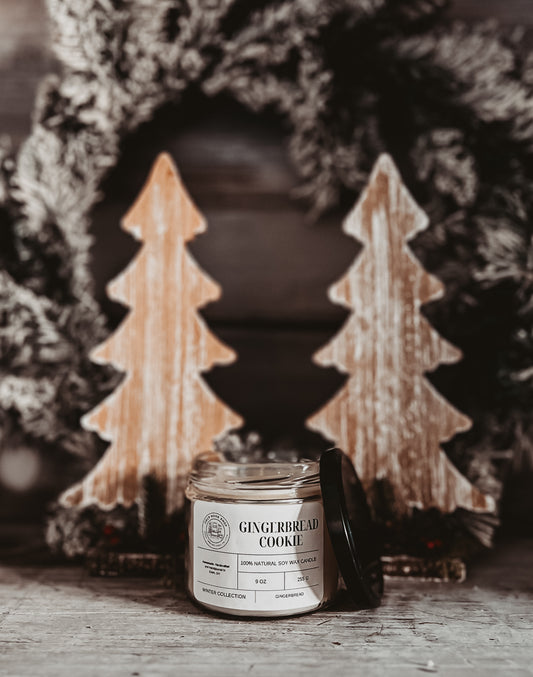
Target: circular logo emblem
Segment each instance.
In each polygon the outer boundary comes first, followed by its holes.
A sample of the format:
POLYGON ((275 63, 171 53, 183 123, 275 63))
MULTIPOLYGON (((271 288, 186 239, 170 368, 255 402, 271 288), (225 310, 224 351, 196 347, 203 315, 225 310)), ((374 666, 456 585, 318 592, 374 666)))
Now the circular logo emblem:
POLYGON ((218 513, 210 513, 203 519, 202 532, 204 540, 209 546, 215 549, 220 549, 226 545, 230 536, 230 527, 227 519, 218 513))

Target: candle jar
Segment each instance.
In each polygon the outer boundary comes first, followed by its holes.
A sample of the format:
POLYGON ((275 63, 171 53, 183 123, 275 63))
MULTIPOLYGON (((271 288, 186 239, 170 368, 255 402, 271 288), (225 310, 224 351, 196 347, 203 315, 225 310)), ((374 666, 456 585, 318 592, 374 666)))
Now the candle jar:
POLYGON ((188 550, 186 556, 188 591, 193 600, 212 611, 239 616, 258 617, 279 617, 305 613, 321 608, 333 600, 338 590, 338 570, 325 519, 320 482, 319 463, 315 461, 287 462, 254 462, 240 463, 228 461, 220 454, 212 452, 198 455, 190 474, 186 494, 188 501, 188 550))

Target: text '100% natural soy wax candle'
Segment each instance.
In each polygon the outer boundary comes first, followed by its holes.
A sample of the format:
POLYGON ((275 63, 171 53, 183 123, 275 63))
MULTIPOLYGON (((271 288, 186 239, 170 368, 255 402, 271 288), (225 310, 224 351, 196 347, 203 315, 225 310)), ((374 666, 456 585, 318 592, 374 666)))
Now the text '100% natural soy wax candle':
POLYGON ((301 614, 319 609, 332 602, 339 591, 339 571, 348 591, 360 605, 377 607, 384 589, 378 550, 373 537, 370 514, 363 490, 351 462, 343 452, 335 448, 324 453, 319 461, 286 462, 282 461, 248 462, 233 462, 220 453, 210 452, 197 456, 190 475, 186 492, 188 503, 187 589, 192 599, 209 610, 226 614, 251 617, 277 617, 301 614))

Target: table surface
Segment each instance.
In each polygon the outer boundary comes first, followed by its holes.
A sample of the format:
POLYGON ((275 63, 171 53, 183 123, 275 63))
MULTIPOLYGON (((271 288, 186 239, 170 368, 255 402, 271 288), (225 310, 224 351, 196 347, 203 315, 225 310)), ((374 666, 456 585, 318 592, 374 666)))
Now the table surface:
POLYGON ((399 677, 424 673, 476 676, 502 674, 514 676, 533 675, 533 540, 503 544, 472 566, 466 583, 458 584, 397 580, 388 581, 383 605, 377 610, 354 610, 342 602, 327 610, 300 617, 263 621, 235 620, 212 616, 192 605, 182 589, 171 590, 155 579, 91 578, 82 567, 16 567, 11 565, 0 567, 0 676, 20 677, 31 676, 151 676, 189 673, 193 675, 274 675, 283 668, 293 675, 355 675, 364 671, 365 676, 393 674, 399 677))

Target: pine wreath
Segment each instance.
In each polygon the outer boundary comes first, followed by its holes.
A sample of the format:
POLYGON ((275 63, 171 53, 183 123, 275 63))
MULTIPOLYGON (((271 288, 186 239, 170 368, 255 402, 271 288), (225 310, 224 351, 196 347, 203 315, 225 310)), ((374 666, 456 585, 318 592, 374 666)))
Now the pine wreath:
MULTIPOLYGON (((531 226, 533 203, 533 59, 520 32, 505 34, 492 24, 469 26, 447 20, 444 0, 159 0, 48 0, 55 52, 62 66, 61 76, 49 76, 41 85, 31 134, 15 158, 2 151, 0 182, 0 275, 1 341, 0 424, 4 444, 24 444, 95 462, 97 441, 80 427, 79 418, 115 386, 117 375, 88 361, 88 351, 106 337, 106 320, 95 300, 89 265, 89 211, 99 198, 101 182, 120 157, 120 142, 166 102, 177 101, 193 85, 211 97, 223 92, 253 111, 274 110, 289 124, 288 152, 301 178, 300 194, 317 215, 358 195, 379 152, 389 151, 433 225, 413 244, 417 257, 446 284, 447 297, 426 310, 437 330, 462 348, 466 358, 457 368, 464 387, 459 407, 477 421, 472 433, 449 445, 448 452, 458 466, 480 489, 499 498, 501 463, 510 450, 524 463, 533 464, 531 424, 533 332, 531 226)), ((451 390, 445 373, 434 376, 441 391, 451 390)))

